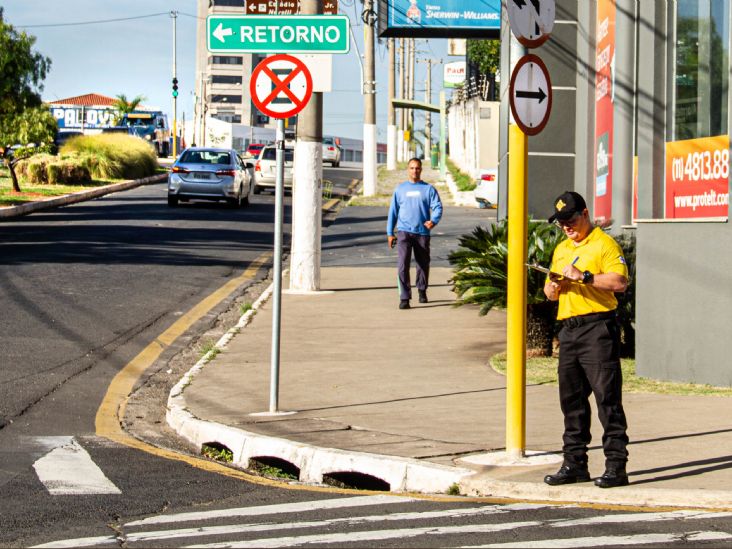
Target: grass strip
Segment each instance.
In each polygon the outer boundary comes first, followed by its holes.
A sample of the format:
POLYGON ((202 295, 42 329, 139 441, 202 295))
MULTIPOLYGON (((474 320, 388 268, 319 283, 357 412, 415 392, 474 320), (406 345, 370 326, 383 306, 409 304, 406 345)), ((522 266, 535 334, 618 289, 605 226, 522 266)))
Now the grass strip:
MULTIPOLYGON (((732 387, 715 387, 710 385, 676 382, 660 381, 639 376, 635 372, 636 364, 634 359, 621 359, 621 366, 623 377, 623 391, 630 393, 647 393, 692 396, 703 396, 732 397, 732 387)), ((528 357, 526 367, 526 384, 557 384, 557 375, 558 359, 546 357, 528 357)), ((491 356, 490 366, 498 373, 505 375, 506 369, 506 352, 491 356)))

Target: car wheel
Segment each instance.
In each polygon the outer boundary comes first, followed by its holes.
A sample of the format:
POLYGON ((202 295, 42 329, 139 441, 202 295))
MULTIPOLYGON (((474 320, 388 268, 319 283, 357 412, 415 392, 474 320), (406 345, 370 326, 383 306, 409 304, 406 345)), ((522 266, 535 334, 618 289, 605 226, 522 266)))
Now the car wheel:
POLYGON ((232 208, 235 209, 239 208, 241 205, 241 196, 240 194, 236 197, 226 198, 227 205, 232 208))
POLYGON ((338 161, 339 162, 334 162, 333 165, 333 167, 337 167, 336 168, 340 166, 340 162, 338 161))
POLYGON ((262 190, 257 184, 253 185, 253 194, 258 195, 256 194, 260 194, 262 190))
POLYGON ((178 204, 179 199, 177 196, 169 195, 167 199, 168 203, 168 206, 173 207, 177 206, 178 204))

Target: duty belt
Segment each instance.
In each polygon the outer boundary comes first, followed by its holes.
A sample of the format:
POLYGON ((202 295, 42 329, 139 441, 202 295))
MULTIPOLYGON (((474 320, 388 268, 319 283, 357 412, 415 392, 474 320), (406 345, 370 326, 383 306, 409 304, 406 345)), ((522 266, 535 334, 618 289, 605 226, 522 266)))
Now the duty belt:
POLYGON ((577 328, 584 325, 604 320, 616 318, 616 310, 603 312, 593 313, 566 318, 562 321, 564 326, 571 328, 577 328))

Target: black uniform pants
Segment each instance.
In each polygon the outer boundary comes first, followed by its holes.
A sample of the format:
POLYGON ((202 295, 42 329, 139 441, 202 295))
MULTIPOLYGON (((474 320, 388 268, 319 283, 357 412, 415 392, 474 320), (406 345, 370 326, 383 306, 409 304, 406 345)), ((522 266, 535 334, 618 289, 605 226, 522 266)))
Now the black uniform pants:
POLYGON ((587 465, 587 449, 591 439, 590 427, 591 419, 590 394, 594 393, 599 415, 604 431, 602 439, 607 468, 612 468, 625 465, 628 454, 626 447, 628 443, 626 419, 622 404, 622 377, 619 358, 619 327, 615 318, 604 318, 607 314, 596 314, 565 320, 559 335, 559 388, 561 409, 564 415, 563 451, 565 464, 583 466, 587 465))

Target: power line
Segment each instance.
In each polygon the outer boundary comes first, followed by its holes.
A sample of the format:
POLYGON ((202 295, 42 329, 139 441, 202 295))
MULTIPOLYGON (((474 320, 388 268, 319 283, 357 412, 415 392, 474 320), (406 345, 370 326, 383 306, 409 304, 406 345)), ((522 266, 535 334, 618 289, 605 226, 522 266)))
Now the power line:
POLYGON ((117 22, 148 18, 163 16, 163 15, 168 16, 171 12, 167 12, 157 13, 153 14, 113 19, 65 23, 44 24, 26 25, 14 25, 19 28, 30 28, 53 27, 59 27, 76 26, 98 24, 117 22))

